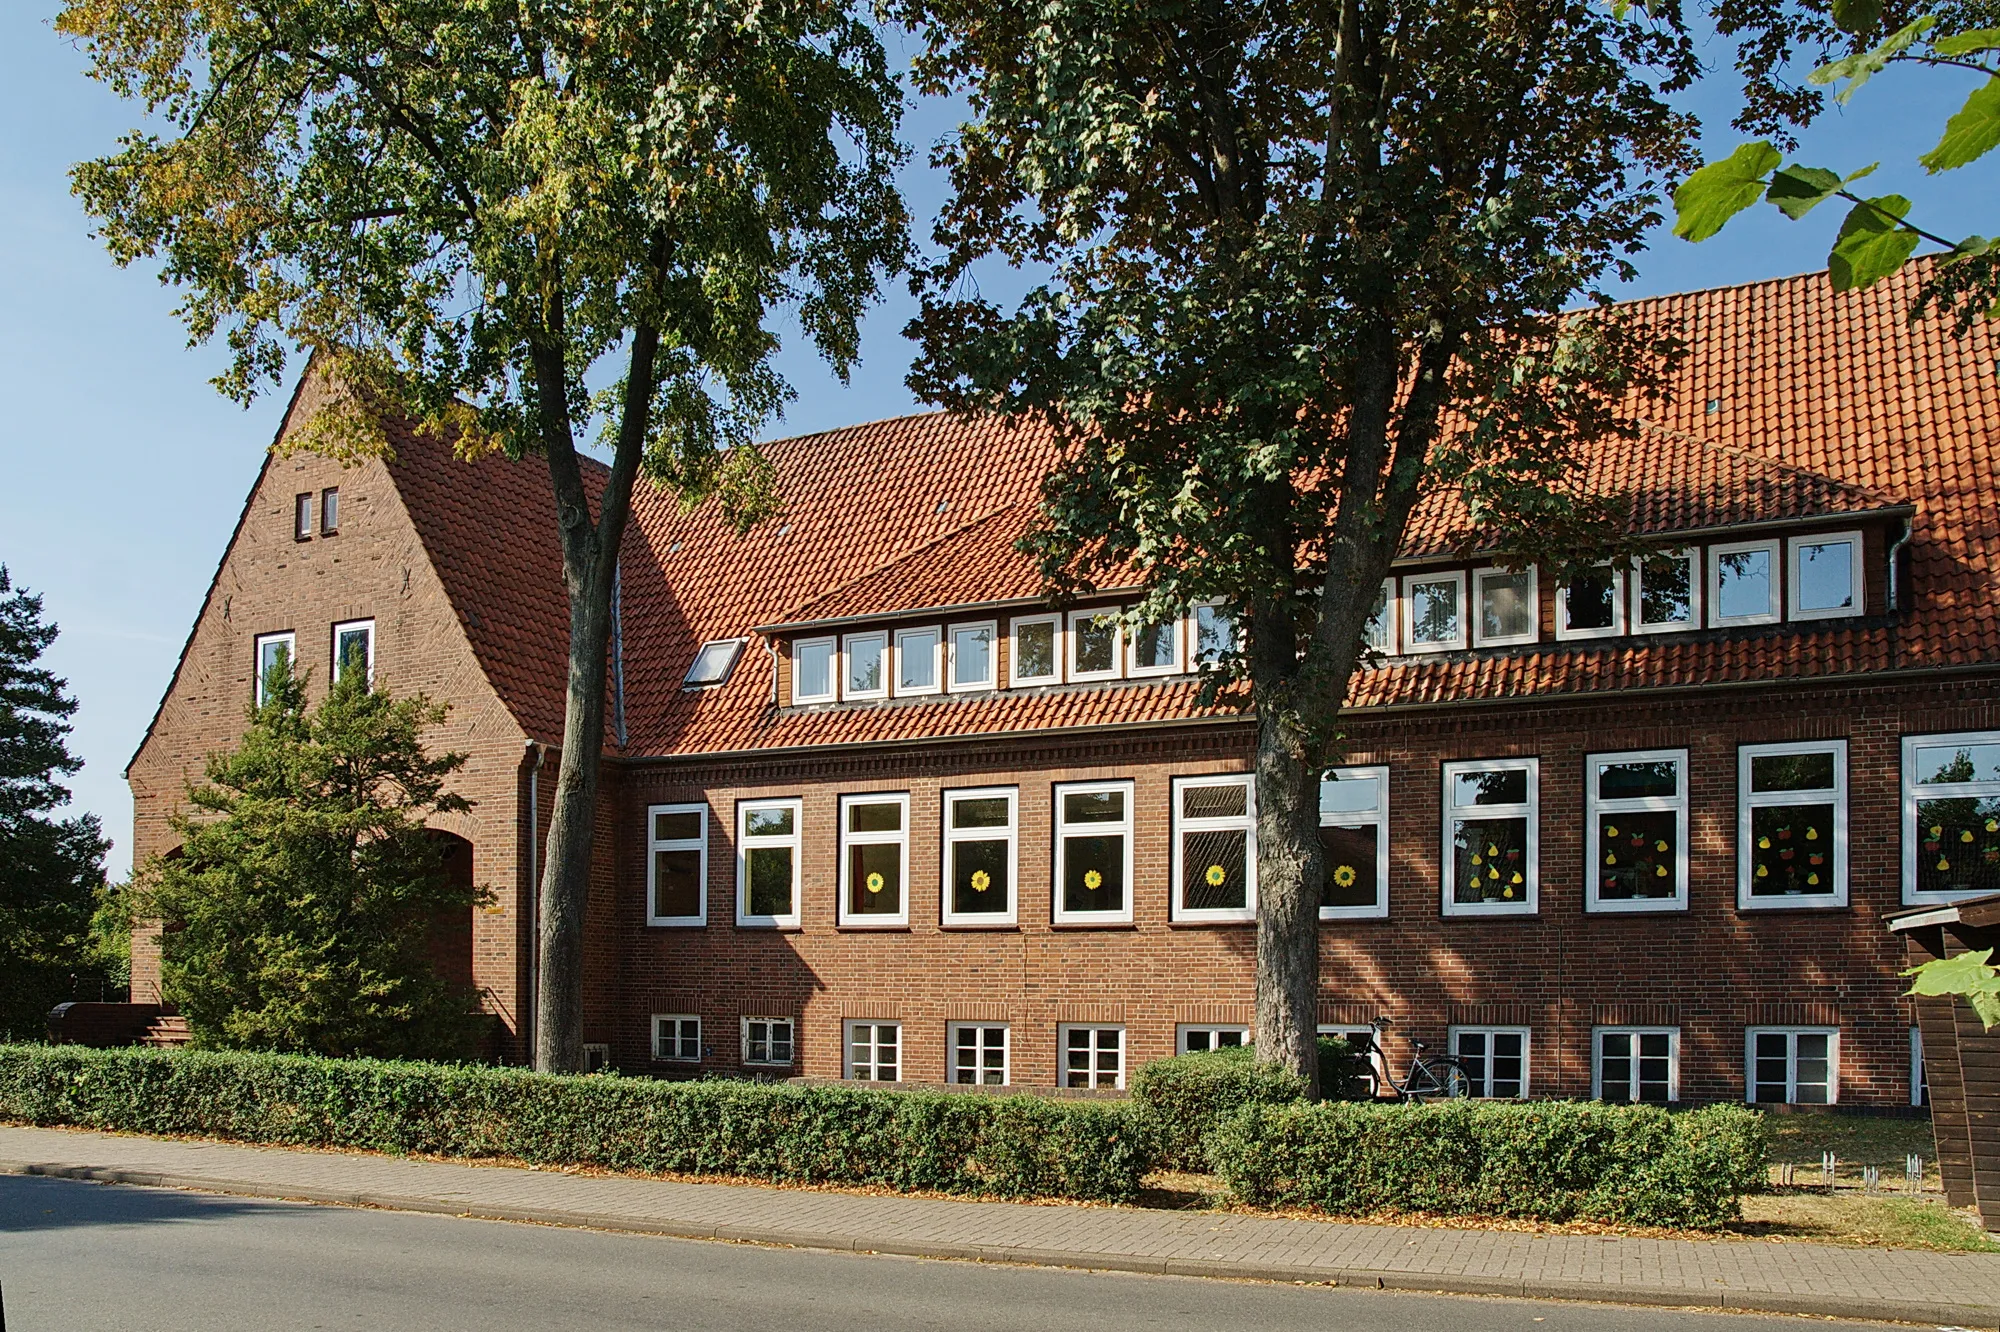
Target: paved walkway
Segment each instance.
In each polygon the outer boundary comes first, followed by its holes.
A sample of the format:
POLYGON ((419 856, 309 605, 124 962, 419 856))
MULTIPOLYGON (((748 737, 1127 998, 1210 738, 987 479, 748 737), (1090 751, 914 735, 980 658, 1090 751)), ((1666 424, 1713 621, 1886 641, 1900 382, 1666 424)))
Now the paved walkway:
POLYGON ((0 1127, 0 1173, 33 1174, 691 1237, 1082 1268, 1890 1319, 2000 1329, 2000 1254, 1943 1254, 1783 1242, 1657 1240, 1366 1225, 1142 1209, 956 1201, 598 1176, 48 1129, 0 1127))

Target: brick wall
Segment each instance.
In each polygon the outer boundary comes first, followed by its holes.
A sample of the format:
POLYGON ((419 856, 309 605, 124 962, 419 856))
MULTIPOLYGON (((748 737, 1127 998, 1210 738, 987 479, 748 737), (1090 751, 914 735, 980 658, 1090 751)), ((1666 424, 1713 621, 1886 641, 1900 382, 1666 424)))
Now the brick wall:
MULTIPOLYGON (((1390 1050, 1400 1064, 1412 1038, 1442 1047, 1451 1024, 1531 1026, 1531 1087, 1536 1095, 1588 1095, 1594 1025, 1679 1026, 1683 1099, 1741 1098, 1746 1026, 1824 1024, 1841 1028, 1840 1101, 1907 1106, 1909 1016, 1898 948, 1880 918, 1900 906, 1899 741, 1902 734, 2000 726, 1990 682, 1884 682, 1864 687, 1756 688, 1358 716, 1351 728, 1351 761, 1391 767, 1390 916, 1322 925, 1323 1022, 1363 1022, 1380 1011, 1396 1018, 1390 1050), (1738 745, 1835 736, 1849 741, 1849 905, 1841 909, 1739 910, 1736 903, 1738 745), (1690 750, 1690 908, 1661 914, 1596 914, 1583 910, 1584 755, 1667 747, 1690 750), (1469 919, 1441 914, 1440 763, 1456 759, 1539 756, 1541 893, 1535 916, 1469 919)), ((742 1015, 799 1016, 800 1074, 840 1076, 844 1020, 902 1021, 906 1078, 937 1081, 947 1075, 946 1024, 966 1018, 1011 1023, 1016 1083, 1053 1083, 1060 1022, 1125 1024, 1132 1066, 1172 1052, 1178 1022, 1249 1022, 1253 983, 1254 927, 1169 923, 1171 777, 1247 770, 1251 733, 1236 723, 1115 735, 1015 738, 809 757, 651 762, 621 769, 615 928, 623 942, 618 1004, 592 1010, 621 1066, 669 1072, 650 1060, 650 1013, 700 1013, 712 1068, 735 1069, 742 1015), (1126 777, 1136 781, 1134 923, 1126 928, 1068 928, 1051 924, 1051 787, 1060 781, 1126 777), (1005 929, 945 929, 940 922, 941 791, 982 785, 1019 786, 1019 926, 1005 929), (906 930, 840 928, 836 923, 838 795, 876 790, 911 794, 910 923, 906 930), (783 931, 735 926, 734 810, 738 800, 782 796, 803 799, 802 927, 783 931), (645 806, 699 800, 710 804, 709 913, 705 929, 645 926, 645 806)))

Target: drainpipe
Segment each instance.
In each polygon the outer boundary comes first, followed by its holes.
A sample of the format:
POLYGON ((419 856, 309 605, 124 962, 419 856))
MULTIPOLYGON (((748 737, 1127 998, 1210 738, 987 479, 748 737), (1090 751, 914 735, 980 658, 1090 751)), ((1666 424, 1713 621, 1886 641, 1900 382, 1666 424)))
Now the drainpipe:
POLYGON ((1914 532, 1914 521, 1905 520, 1902 534, 1891 546, 1888 553, 1888 601, 1890 610, 1899 611, 1903 609, 1899 572, 1902 554, 1913 538, 1914 532))
POLYGON ((611 608, 613 620, 612 629, 613 722, 616 741, 621 750, 627 746, 622 648, 622 559, 614 565, 614 584, 611 608))
POLYGON ((534 1025, 538 1002, 540 933, 539 928, 539 775, 546 757, 547 747, 531 738, 525 746, 534 752, 535 759, 529 773, 527 922, 531 932, 528 949, 528 977, 526 998, 521 1010, 521 1026, 529 1061, 532 1065, 535 1039, 534 1025))
POLYGON ((771 661, 771 687, 770 706, 775 710, 779 703, 779 689, 778 658, 774 644, 768 635, 760 635, 758 640, 766 652, 771 661))

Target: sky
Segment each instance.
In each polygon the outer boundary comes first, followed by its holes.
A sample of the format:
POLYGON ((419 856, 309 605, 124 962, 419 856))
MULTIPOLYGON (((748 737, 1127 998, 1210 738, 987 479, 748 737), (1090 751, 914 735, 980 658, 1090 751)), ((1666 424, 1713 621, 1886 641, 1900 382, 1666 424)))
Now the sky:
MULTIPOLYGON (((208 384, 226 363, 220 348, 192 348, 154 272, 114 267, 67 189, 71 164, 109 151, 137 112, 82 75, 82 57, 52 31, 50 0, 19 0, 0 7, 0 446, 0 560, 62 629, 46 659, 80 701, 71 744, 86 766, 71 782, 74 808, 98 814, 113 845, 107 868, 115 879, 128 873, 131 803, 122 775, 158 704, 284 405, 274 394, 243 410, 208 384)), ((1863 90, 1847 113, 1827 116, 1801 144, 1800 159, 1846 172, 1880 159, 1873 190, 1907 194, 1927 228, 1951 236, 1995 229, 1979 205, 1990 197, 1995 158, 1945 177, 1927 178, 1915 164, 1970 86, 1960 77, 1891 71, 1863 90)), ((1738 218, 1720 236, 1697 247, 1658 233, 1638 260, 1640 277, 1618 294, 1642 296, 1783 276, 1821 268, 1841 213, 1832 205, 1795 224, 1764 207, 1738 218)), ((781 364, 799 394, 772 436, 803 433, 921 409, 903 383, 911 351, 901 334, 913 304, 898 283, 867 321, 862 362, 844 387, 805 352, 787 351, 781 364)), ((904 181, 913 214, 924 227, 944 194, 921 151, 951 127, 954 108, 934 101, 915 108, 905 134, 918 148, 904 181)), ((1744 138, 1726 124, 1736 110, 1727 46, 1713 42, 1704 53, 1717 74, 1683 99, 1707 126, 1706 150, 1723 155, 1744 138)))

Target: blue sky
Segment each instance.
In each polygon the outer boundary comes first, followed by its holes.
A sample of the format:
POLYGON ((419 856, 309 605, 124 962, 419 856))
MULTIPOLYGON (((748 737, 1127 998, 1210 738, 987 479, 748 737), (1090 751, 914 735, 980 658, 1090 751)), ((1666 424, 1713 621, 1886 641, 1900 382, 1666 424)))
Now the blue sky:
MULTIPOLYGON (((106 152, 134 112, 81 75, 81 58, 51 30, 52 3, 0 5, 0 352, 0 481, 0 558, 18 584, 40 593, 63 633, 48 656, 81 702, 72 743, 87 765, 72 783, 77 807, 99 813, 113 842, 111 872, 121 876, 129 866, 130 800, 121 775, 158 702, 283 405, 272 397, 245 411, 219 396, 207 382, 224 364, 215 348, 188 349, 172 297, 149 273, 112 266, 67 189, 66 169, 77 160, 106 152)), ((1802 157, 1843 171, 1882 159, 1871 187, 1908 194, 1925 225, 1950 236, 1982 230, 1981 196, 1990 199, 1991 161, 1934 181, 1914 166, 1969 86, 1959 79, 1891 74, 1864 89, 1850 113, 1830 117, 1807 138, 1802 157)), ((1657 294, 1820 269, 1840 213, 1826 207, 1799 225, 1761 208, 1700 247, 1657 235, 1626 295, 1657 294)), ((912 311, 900 285, 869 320, 863 363, 843 388, 806 355, 787 356, 786 369, 800 395, 775 434, 798 433, 915 410, 903 381, 910 353, 899 332, 912 311)), ((1741 137, 1726 126, 1735 104, 1726 72, 1686 99, 1709 127, 1708 148, 1726 153, 1741 137)), ((913 212, 925 219, 942 194, 918 153, 908 182, 913 212)), ((919 107, 907 134, 921 149, 949 126, 949 107, 919 107)), ((1709 62, 1727 71, 1728 51, 1717 44, 1709 62)))

